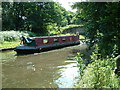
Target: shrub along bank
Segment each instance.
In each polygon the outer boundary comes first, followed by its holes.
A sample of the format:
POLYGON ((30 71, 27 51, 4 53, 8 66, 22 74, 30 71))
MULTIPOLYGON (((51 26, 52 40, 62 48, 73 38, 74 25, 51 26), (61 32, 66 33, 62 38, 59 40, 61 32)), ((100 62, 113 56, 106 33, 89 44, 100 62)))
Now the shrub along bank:
POLYGON ((99 57, 101 56, 99 55, 97 47, 96 47, 95 51, 92 53, 91 58, 91 63, 86 66, 85 64, 85 60, 83 59, 82 58, 82 54, 78 53, 78 55, 76 59, 78 63, 78 67, 80 68, 80 75, 81 75, 80 79, 79 84, 76 85, 77 88, 120 88, 120 84, 119 86, 120 81, 118 79, 119 77, 118 76, 114 74, 114 70, 116 65, 115 61, 116 62, 114 54, 111 55, 111 57, 107 56, 106 58, 99 57))
POLYGON ((20 43, 20 37, 23 36, 34 36, 37 35, 31 32, 29 32, 25 31, 27 32, 23 31, 25 32, 21 31, 1 31, 0 34, 0 48, 10 48, 18 46, 20 43))

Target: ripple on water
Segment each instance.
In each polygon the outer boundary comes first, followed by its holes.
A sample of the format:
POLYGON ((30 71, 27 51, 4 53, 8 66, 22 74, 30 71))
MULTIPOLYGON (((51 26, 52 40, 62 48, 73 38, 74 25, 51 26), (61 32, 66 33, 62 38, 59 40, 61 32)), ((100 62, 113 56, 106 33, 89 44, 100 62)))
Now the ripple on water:
POLYGON ((76 78, 79 77, 79 68, 77 68, 77 62, 74 60, 67 60, 68 56, 72 53, 69 53, 73 50, 71 49, 80 49, 80 46, 72 46, 74 47, 69 47, 61 49, 49 51, 47 52, 38 53, 29 55, 17 56, 15 56, 16 52, 12 51, 1 53, 0 53, 2 56, 2 61, 4 62, 5 59, 5 63, 3 63, 3 87, 6 88, 44 88, 42 87, 47 88, 52 87, 52 88, 56 87, 63 88, 72 88, 74 87, 74 83, 76 83, 78 79, 76 78))
POLYGON ((74 84, 79 80, 77 79, 79 76, 78 70, 80 69, 77 68, 77 64, 75 63, 70 63, 70 64, 63 66, 58 66, 60 69, 61 67, 60 71, 61 77, 55 81, 58 85, 60 89, 61 88, 74 88, 74 84))

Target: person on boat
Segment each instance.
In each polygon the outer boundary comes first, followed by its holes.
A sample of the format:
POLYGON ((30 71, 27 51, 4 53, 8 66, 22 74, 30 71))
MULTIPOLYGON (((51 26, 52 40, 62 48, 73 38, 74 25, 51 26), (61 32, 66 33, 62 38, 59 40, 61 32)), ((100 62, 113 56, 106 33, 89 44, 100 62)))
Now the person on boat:
POLYGON ((33 40, 29 38, 25 38, 23 35, 21 38, 21 43, 20 44, 26 45, 31 43, 32 41, 33 40))
POLYGON ((23 36, 21 38, 21 42, 20 43, 21 45, 30 46, 36 46, 36 44, 35 40, 27 37, 27 38, 23 36))

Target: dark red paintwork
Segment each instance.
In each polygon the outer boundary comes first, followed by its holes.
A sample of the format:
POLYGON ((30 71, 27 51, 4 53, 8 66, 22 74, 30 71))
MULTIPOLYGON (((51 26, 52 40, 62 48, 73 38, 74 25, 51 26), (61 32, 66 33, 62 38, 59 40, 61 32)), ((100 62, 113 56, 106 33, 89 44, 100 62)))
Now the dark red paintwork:
POLYGON ((37 46, 47 45, 46 44, 44 43, 43 42, 44 39, 48 39, 49 42, 47 44, 48 46, 50 43, 50 45, 58 43, 70 42, 74 41, 78 41, 79 39, 78 34, 77 36, 71 35, 67 36, 52 36, 42 37, 38 37, 34 38, 37 46), (58 39, 58 42, 54 42, 54 39, 58 39), (67 40, 64 41, 61 39, 65 38, 67 40), (72 39, 73 40, 70 40, 70 36, 72 39))
POLYGON ((32 53, 38 53, 39 52, 53 49, 58 48, 69 46, 76 45, 80 44, 79 40, 79 36, 78 35, 74 36, 75 35, 71 35, 67 36, 53 36, 39 37, 33 37, 29 40, 28 38, 28 42, 25 37, 24 40, 25 38, 25 43, 22 44, 24 45, 17 46, 15 49, 15 51, 18 53, 16 54, 21 54, 25 53, 23 54, 27 53, 25 54, 32 53), (47 43, 44 42, 44 39, 46 39, 45 42, 47 39, 47 43))

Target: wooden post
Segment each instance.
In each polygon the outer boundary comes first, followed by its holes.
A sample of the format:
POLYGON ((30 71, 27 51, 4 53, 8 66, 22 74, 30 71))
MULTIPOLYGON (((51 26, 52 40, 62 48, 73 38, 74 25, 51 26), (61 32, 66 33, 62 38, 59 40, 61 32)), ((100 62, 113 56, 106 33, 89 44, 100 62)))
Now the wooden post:
POLYGON ((116 64, 115 75, 116 73, 119 77, 120 75, 120 56, 119 54, 116 58, 116 64))

